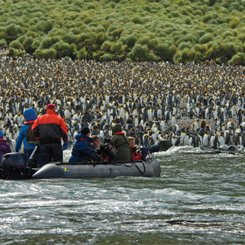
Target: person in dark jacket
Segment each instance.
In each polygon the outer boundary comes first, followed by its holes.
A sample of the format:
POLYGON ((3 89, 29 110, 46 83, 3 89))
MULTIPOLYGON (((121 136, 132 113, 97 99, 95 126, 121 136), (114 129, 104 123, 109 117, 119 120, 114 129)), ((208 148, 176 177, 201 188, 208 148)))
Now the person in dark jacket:
POLYGON ((116 149, 115 160, 118 161, 131 161, 131 151, 129 146, 128 139, 122 131, 121 125, 119 124, 115 124, 112 128, 112 144, 115 148, 116 149))
POLYGON ((115 157, 113 152, 113 148, 111 144, 109 143, 101 144, 101 141, 99 136, 97 135, 92 135, 91 138, 93 142, 93 148, 94 148, 96 153, 100 156, 103 162, 110 162, 115 161, 115 157))
POLYGON ((83 128, 75 137, 75 142, 72 150, 72 154, 69 160, 70 163, 75 163, 73 162, 79 163, 97 162, 102 160, 101 159, 97 153, 96 153, 93 140, 89 137, 90 132, 89 128, 83 128))
POLYGON ((31 154, 35 148, 38 143, 37 139, 31 136, 33 136, 32 130, 32 126, 37 117, 37 115, 34 109, 32 108, 28 108, 23 113, 25 120, 24 124, 21 126, 16 142, 15 151, 18 152, 20 151, 22 143, 23 143, 24 153, 24 157, 25 161, 27 161, 31 155, 31 154))
POLYGON ((39 149, 39 166, 45 165, 47 163, 52 162, 63 162, 63 150, 67 149, 68 145, 68 128, 63 118, 56 113, 56 108, 54 104, 48 104, 46 108, 46 114, 40 116, 35 120, 33 124, 32 129, 36 137, 38 137, 40 146, 39 149), (63 142, 63 148, 62 145, 62 140, 63 142))
POLYGON ((2 156, 7 153, 11 152, 11 150, 10 146, 6 140, 4 138, 4 134, 2 130, 0 130, 0 161, 2 160, 2 156))

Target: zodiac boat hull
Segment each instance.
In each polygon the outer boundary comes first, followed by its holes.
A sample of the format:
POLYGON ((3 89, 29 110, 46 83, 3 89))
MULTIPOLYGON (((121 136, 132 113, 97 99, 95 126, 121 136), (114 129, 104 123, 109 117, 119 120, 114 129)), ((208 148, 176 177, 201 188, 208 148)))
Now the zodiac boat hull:
POLYGON ((136 162, 121 163, 99 164, 72 164, 50 163, 45 165, 36 172, 32 177, 37 179, 50 178, 107 178, 121 176, 132 176, 155 177, 159 177, 161 172, 160 165, 158 161, 155 158, 144 161, 136 162))
POLYGON ((160 163, 153 155, 153 157, 143 161, 131 162, 124 162, 102 163, 73 163, 75 164, 67 163, 62 163, 58 162, 54 163, 49 163, 38 169, 26 167, 26 164, 23 160, 23 154, 17 153, 9 153, 4 155, 4 159, 0 162, 0 179, 30 179, 34 178, 37 179, 60 178, 107 178, 121 176, 131 176, 154 177, 159 177, 161 173, 160 163))

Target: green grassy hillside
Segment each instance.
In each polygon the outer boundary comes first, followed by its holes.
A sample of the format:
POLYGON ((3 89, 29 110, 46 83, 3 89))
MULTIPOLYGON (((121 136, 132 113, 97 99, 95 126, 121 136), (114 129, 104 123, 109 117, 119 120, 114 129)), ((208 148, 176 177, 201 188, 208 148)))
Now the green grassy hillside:
POLYGON ((240 64, 245 64, 245 0, 154 0, 42 0, 0 0, 0 46, 9 48, 10 55, 22 55, 26 53, 34 54, 37 58, 59 58, 67 56, 82 59, 95 59, 101 61, 113 60, 154 61, 164 60, 176 63, 193 61, 200 62, 212 59, 219 63, 240 64))

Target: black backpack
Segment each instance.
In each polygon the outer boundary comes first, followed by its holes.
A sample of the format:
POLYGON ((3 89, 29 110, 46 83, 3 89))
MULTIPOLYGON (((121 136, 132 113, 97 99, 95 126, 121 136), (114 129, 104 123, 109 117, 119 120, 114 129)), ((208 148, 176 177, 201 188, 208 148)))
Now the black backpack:
POLYGON ((34 133, 32 129, 32 124, 28 124, 28 128, 26 138, 27 136, 27 142, 33 144, 38 144, 38 140, 34 133))

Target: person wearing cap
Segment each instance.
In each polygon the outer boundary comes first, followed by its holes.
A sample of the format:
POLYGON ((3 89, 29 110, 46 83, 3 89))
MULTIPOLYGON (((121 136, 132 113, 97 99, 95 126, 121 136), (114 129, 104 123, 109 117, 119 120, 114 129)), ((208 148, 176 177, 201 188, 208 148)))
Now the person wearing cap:
POLYGON ((38 117, 34 122, 32 128, 35 136, 38 137, 40 146, 39 147, 39 166, 45 165, 47 163, 52 162, 63 162, 63 150, 68 149, 68 128, 64 120, 61 116, 56 113, 56 108, 54 104, 48 104, 46 108, 46 113, 38 117), (63 148, 62 145, 62 140, 63 142, 63 148))
POLYGON ((100 156, 96 153, 93 140, 89 137, 90 133, 90 132, 89 128, 85 127, 75 136, 75 140, 76 140, 73 146, 72 153, 72 154, 69 160, 70 163, 80 163, 97 162, 101 161, 101 160, 100 156))
POLYGON ((3 155, 7 153, 11 152, 11 150, 10 146, 6 140, 4 138, 4 134, 2 130, 0 130, 0 162, 1 160, 3 155))
POLYGON ((111 141, 116 150, 115 159, 116 161, 120 161, 124 162, 131 161, 131 152, 127 138, 122 130, 121 125, 118 123, 116 123, 112 128, 112 139, 111 141))
MULTIPOLYGON (((17 152, 21 151, 20 150, 23 142, 24 153, 24 157, 25 161, 27 161, 31 155, 35 147, 38 143, 38 141, 33 134, 32 127, 33 124, 37 117, 37 115, 36 111, 32 108, 28 108, 23 113, 25 121, 22 125, 21 127, 17 138, 16 141, 15 151, 17 152)), ((35 158, 37 157, 35 156, 34 156, 35 158)))

